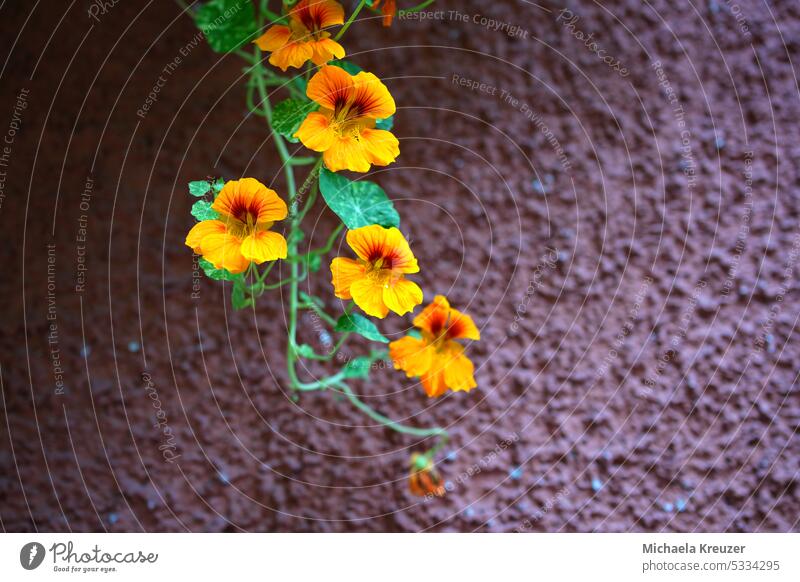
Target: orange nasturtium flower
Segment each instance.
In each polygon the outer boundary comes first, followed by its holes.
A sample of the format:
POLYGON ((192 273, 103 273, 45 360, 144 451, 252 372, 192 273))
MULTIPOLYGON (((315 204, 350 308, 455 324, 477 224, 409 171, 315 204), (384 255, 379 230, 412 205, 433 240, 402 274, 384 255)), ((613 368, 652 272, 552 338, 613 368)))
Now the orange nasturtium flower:
POLYGON ((235 274, 245 271, 252 262, 259 263, 287 258, 287 242, 281 234, 269 230, 275 221, 284 220, 287 215, 287 205, 276 193, 254 178, 227 181, 211 207, 220 215, 220 219, 200 221, 187 234, 185 244, 201 255, 219 269, 223 268, 235 274))
POLYGON ((307 87, 307 96, 321 106, 318 111, 309 113, 294 135, 309 149, 322 153, 325 164, 330 171, 348 170, 359 172, 368 172, 371 164, 385 166, 393 162, 399 154, 399 142, 391 132, 375 128, 376 120, 391 117, 396 109, 394 100, 386 87, 374 74, 361 71, 353 77, 338 66, 324 66, 310 80, 307 87))
POLYGON ((411 463, 409 479, 409 488, 412 494, 416 496, 425 497, 431 495, 441 497, 445 495, 445 487, 440 476, 433 463, 430 457, 415 452, 411 457, 411 463))
POLYGON ((289 25, 273 25, 261 36, 254 41, 262 51, 271 52, 269 63, 285 71, 290 67, 300 68, 309 60, 320 66, 334 58, 340 59, 345 56, 345 50, 339 43, 332 39, 326 28, 344 23, 344 11, 341 5, 333 0, 301 0, 288 14, 289 25))
POLYGON ((383 16, 383 27, 391 27, 393 19, 396 13, 396 0, 375 0, 372 5, 373 9, 381 9, 383 16))
POLYGON ((408 243, 400 231, 395 227, 387 228, 377 225, 371 225, 348 231, 346 238, 347 242, 359 259, 353 259, 340 257, 334 258, 331 264, 332 279, 335 295, 342 299, 352 299, 366 314, 383 319, 390 310, 400 315, 410 312, 423 301, 423 292, 417 284, 405 279, 404 275, 419 272, 417 260, 411 251, 408 243))
POLYGON ((437 295, 434 299, 413 321, 414 325, 421 330, 421 338, 407 336, 399 340, 391 342, 389 346, 390 355, 396 369, 404 370, 408 377, 421 377, 422 386, 429 397, 438 397, 445 393, 448 388, 454 391, 468 391, 477 386, 473 376, 474 366, 464 352, 463 346, 454 340, 463 339, 480 340, 480 333, 470 316, 451 308, 447 299, 441 295, 437 295))

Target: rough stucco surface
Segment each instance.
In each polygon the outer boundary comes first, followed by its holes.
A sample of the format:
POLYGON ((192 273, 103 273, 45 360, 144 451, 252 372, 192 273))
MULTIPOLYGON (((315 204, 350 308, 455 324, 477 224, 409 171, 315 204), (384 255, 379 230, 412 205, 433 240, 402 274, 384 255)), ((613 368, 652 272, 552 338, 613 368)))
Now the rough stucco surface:
MULTIPOLYGON (((404 475, 409 454, 426 444, 375 425, 334 394, 287 395, 284 356, 286 297, 277 292, 262 298, 256 311, 231 312, 227 289, 204 278, 194 299, 192 254, 182 243, 191 221, 185 183, 209 175, 252 175, 285 192, 275 152, 260 119, 245 118, 240 61, 214 55, 172 3, 123 2, 91 21, 83 7, 36 9, 32 15, 3 8, 3 118, 10 120, 20 89, 28 90, 9 165, 0 214, 4 275, 1 350, 4 431, 0 431, 0 516, 4 530, 77 531, 417 531, 797 531, 800 517, 798 347, 800 101, 796 73, 800 10, 795 2, 571 2, 572 20, 555 3, 505 2, 436 2, 445 19, 422 22, 399 21, 387 31, 375 19, 353 26, 346 43, 352 59, 385 79, 399 106, 394 129, 401 140, 401 158, 373 176, 393 196, 422 269, 417 278, 429 297, 442 292, 480 325, 483 339, 468 349, 477 366, 478 390, 429 401, 402 373, 381 368, 355 389, 380 411, 413 425, 446 425, 453 436, 438 465, 452 488, 445 499, 423 502, 408 493, 404 475), (173 464, 163 458, 147 378, 175 435, 179 457, 173 464), (142 119, 137 114, 164 69, 184 49, 185 54, 142 119), (79 230, 87 231, 85 290, 75 292, 79 230), (517 36, 482 25, 476 14, 520 27, 517 36), (591 40, 628 70, 623 76, 592 53, 591 40), (52 354, 58 348, 66 392, 56 396, 52 354), (48 298, 48 244, 54 244, 54 293, 48 298), (56 312, 57 342, 48 343, 51 309, 56 312), (474 90, 457 82, 461 77, 487 84, 474 90), (80 206, 90 176, 89 209, 80 206)), ((323 242, 336 220, 319 203, 312 213, 305 245, 323 242)), ((333 304, 327 262, 307 286, 333 304)), ((303 315, 301 340, 320 347, 319 325, 303 315)), ((394 317, 381 324, 395 338, 411 321, 394 317)), ((355 356, 366 347, 354 341, 345 353, 355 356)))

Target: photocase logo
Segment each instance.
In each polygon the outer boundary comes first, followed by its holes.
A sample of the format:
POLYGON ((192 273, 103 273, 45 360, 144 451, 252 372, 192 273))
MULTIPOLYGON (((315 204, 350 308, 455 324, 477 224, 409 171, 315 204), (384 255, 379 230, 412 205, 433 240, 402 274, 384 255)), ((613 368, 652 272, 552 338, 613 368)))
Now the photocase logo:
POLYGON ((23 568, 27 570, 33 570, 40 566, 44 559, 45 555, 45 549, 43 545, 37 542, 30 542, 23 546, 20 552, 20 562, 23 568))

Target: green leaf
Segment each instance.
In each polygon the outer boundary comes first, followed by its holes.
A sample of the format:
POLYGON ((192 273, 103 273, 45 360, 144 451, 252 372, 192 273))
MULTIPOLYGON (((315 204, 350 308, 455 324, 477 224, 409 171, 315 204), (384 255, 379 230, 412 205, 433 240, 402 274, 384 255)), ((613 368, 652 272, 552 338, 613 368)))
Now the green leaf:
POLYGON ((321 257, 316 254, 308 254, 307 257, 307 267, 310 272, 318 272, 321 267, 321 257))
POLYGON ((351 332, 359 334, 369 340, 384 343, 389 343, 389 340, 381 334, 377 327, 372 321, 357 313, 343 315, 339 318, 334 329, 338 332, 351 332))
POLYGON ((374 224, 386 227, 399 227, 400 218, 391 201, 379 185, 365 180, 351 181, 322 167, 319 182, 321 192, 327 204, 339 217, 348 229, 353 229, 374 224))
POLYGON ((351 360, 346 364, 342 371, 345 378, 367 378, 369 375, 372 362, 369 357, 358 357, 351 360))
POLYGON ((297 99, 290 98, 280 102, 275 105, 272 116, 272 126, 277 132, 290 141, 295 143, 299 140, 293 136, 309 113, 317 107, 316 103, 297 99))
POLYGON ((204 258, 200 258, 199 263, 206 276, 213 280, 218 280, 233 281, 242 276, 239 274, 234 274, 225 269, 218 269, 210 262, 204 258))
POLYGON ((206 200, 199 200, 192 205, 191 213, 198 221, 211 220, 217 219, 219 217, 216 211, 211 208, 212 203, 206 200))
POLYGON ((211 187, 215 195, 216 196, 221 191, 225 184, 225 180, 221 178, 217 178, 212 184, 211 187))
POLYGON ((243 281, 240 279, 235 279, 231 294, 232 305, 234 309, 239 310, 253 305, 253 299, 246 295, 243 281))
POLYGON ((341 68, 353 76, 363 71, 361 67, 356 64, 346 60, 341 60, 337 59, 329 62, 328 64, 341 68))
POLYGON ((392 129, 394 120, 394 115, 384 119, 380 119, 376 120, 375 128, 389 131, 392 129))
POLYGON ((205 195, 211 188, 209 182, 205 180, 200 181, 193 181, 188 184, 189 191, 190 195, 197 197, 201 197, 205 195))
POLYGON ((310 357, 315 354, 314 350, 310 345, 306 344, 301 344, 297 346, 296 352, 299 356, 304 357, 310 357))
POLYGON ((203 32, 212 50, 219 53, 233 52, 245 43, 253 39, 257 31, 252 0, 208 0, 196 13, 194 17, 196 26, 203 32))

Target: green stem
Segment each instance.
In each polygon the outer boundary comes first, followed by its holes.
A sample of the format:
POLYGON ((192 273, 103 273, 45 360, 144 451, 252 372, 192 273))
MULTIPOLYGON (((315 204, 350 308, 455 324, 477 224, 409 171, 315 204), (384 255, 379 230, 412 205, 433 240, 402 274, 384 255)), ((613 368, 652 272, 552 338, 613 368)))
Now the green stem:
POLYGON ((331 326, 335 328, 337 321, 323 310, 320 306, 312 302, 305 302, 298 305, 302 308, 308 309, 314 312, 322 319, 331 326))
POLYGON ((447 434, 445 430, 439 427, 428 428, 428 429, 412 427, 399 423, 376 411, 361 400, 358 397, 346 383, 340 381, 333 384, 341 390, 354 406, 379 423, 401 433, 408 434, 419 437, 442 436, 447 434))
POLYGON ((322 361, 330 361, 333 357, 341 348, 344 343, 349 336, 351 332, 344 332, 337 342, 327 354, 313 354, 303 356, 307 359, 322 361))
POLYGON ((340 30, 334 38, 335 41, 338 41, 344 34, 356 18, 365 5, 367 0, 360 0, 359 4, 353 12, 340 30))

